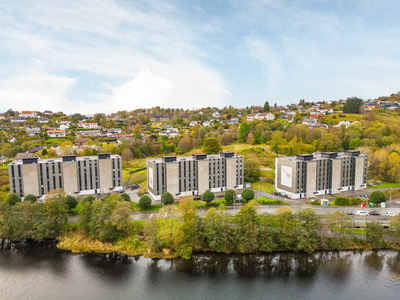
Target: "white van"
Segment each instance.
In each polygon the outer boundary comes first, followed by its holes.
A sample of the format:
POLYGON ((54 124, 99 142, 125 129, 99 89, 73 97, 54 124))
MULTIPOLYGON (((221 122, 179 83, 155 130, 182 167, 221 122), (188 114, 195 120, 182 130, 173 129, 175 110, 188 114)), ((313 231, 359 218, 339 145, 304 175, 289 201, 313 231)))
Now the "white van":
POLYGON ((355 213, 355 215, 364 216, 368 214, 364 211, 356 210, 355 213))

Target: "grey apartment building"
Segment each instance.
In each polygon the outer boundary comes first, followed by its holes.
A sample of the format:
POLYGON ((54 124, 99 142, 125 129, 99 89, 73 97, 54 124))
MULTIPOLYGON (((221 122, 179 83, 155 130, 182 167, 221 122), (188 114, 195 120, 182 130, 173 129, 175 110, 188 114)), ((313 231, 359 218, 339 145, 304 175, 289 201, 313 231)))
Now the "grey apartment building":
POLYGON ((294 156, 276 158, 276 166, 275 181, 276 191, 293 199, 306 198, 310 198, 314 196, 326 194, 336 194, 342 191, 359 190, 366 187, 367 181, 368 155, 360 154, 360 151, 350 150, 336 153, 332 152, 326 152, 310 154, 301 154, 294 156))
POLYGON ((105 153, 94 156, 79 157, 72 155, 64 156, 59 158, 41 159, 36 157, 13 161, 8 167, 10 187, 10 191, 22 197, 32 194, 38 197, 45 195, 51 190, 61 188, 68 194, 88 194, 103 193, 113 191, 117 191, 122 189, 122 168, 121 157, 118 155, 112 155, 105 153))
POLYGON ((213 192, 224 191, 228 189, 243 189, 244 180, 243 176, 244 168, 243 156, 236 155, 232 152, 224 152, 216 155, 194 154, 191 156, 180 157, 172 156, 165 156, 161 158, 147 160, 147 168, 148 190, 153 199, 160 200, 162 193, 167 192, 171 193, 175 197, 194 195, 202 195, 207 189, 213 192))

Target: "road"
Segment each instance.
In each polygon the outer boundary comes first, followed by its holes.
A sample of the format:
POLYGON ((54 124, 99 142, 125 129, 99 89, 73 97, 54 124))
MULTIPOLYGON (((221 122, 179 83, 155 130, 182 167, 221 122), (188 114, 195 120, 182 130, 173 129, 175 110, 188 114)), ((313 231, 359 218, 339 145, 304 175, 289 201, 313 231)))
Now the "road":
MULTIPOLYGON (((293 213, 297 213, 298 211, 306 208, 310 208, 315 211, 317 215, 322 215, 337 211, 347 211, 354 212, 359 209, 368 213, 371 211, 376 211, 380 212, 382 216, 350 216, 352 219, 365 221, 365 219, 370 220, 389 220, 389 217, 384 216, 386 212, 392 212, 396 214, 396 215, 400 213, 400 206, 398 205, 387 208, 365 208, 365 209, 353 207, 325 207, 313 206, 309 205, 307 206, 301 205, 290 206, 280 205, 271 205, 267 206, 258 206, 257 209, 258 213, 262 213, 265 212, 270 213, 274 213, 278 208, 283 207, 287 207, 291 209, 293 213)), ((153 216, 156 216, 158 212, 148 212, 144 213, 134 213, 131 218, 133 220, 145 220, 153 216)), ((240 210, 241 206, 234 207, 236 208, 230 207, 227 208, 227 212, 232 215, 235 215, 240 210)), ((198 216, 204 217, 207 213, 207 209, 198 210, 198 216)))

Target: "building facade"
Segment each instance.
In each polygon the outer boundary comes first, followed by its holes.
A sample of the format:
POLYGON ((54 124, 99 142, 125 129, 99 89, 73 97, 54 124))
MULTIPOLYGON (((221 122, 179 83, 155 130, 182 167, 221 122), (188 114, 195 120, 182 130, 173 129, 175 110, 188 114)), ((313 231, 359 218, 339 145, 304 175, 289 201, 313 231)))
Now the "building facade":
POLYGON ((162 193, 167 192, 171 193, 175 197, 194 195, 201 195, 207 190, 214 192, 220 192, 229 189, 243 189, 244 179, 243 175, 244 169, 244 165, 243 156, 236 155, 232 152, 224 152, 216 155, 196 154, 187 157, 165 156, 161 158, 147 160, 147 168, 148 190, 150 195, 156 200, 160 200, 162 193))
POLYGON ((296 156, 276 158, 276 166, 275 181, 276 191, 293 199, 306 198, 311 198, 318 195, 329 194, 336 194, 342 191, 359 190, 366 188, 367 183, 368 155, 360 154, 360 151, 350 150, 338 153, 330 152, 326 152, 310 154, 301 154, 296 156))
POLYGON ((32 194, 38 197, 45 195, 51 190, 61 188, 68 194, 84 194, 107 193, 111 191, 115 191, 122 190, 122 164, 120 155, 112 155, 103 153, 96 156, 78 157, 71 155, 58 158, 42 159, 36 157, 28 158, 12 162, 8 167, 10 187, 10 191, 22 197, 32 194))

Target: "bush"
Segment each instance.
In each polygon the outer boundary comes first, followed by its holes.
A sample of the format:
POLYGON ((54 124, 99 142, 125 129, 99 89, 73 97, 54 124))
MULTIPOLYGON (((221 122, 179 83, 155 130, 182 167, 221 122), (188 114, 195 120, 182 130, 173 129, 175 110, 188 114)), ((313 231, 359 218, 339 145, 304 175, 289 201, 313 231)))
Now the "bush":
POLYGON ((254 183, 256 180, 255 178, 249 177, 245 177, 244 180, 246 182, 254 183))
POLYGON ((225 191, 224 199, 226 200, 226 203, 231 204, 232 204, 234 199, 235 199, 236 195, 235 191, 231 189, 229 189, 225 191))
POLYGON ((123 198, 124 201, 131 202, 130 196, 126 193, 121 193, 123 194, 118 195, 123 198))
POLYGON ((140 208, 144 208, 145 209, 150 207, 151 206, 151 202, 152 202, 150 197, 147 195, 143 195, 142 197, 141 195, 139 202, 139 206, 140 208))
POLYGON ((214 197, 215 197, 213 193, 209 190, 207 190, 202 196, 202 200, 207 203, 210 203, 213 199, 214 201, 214 197))
POLYGON ((358 205, 362 203, 363 201, 362 199, 357 197, 352 197, 354 198, 350 198, 349 203, 350 201, 350 205, 358 205))
POLYGON ((85 204, 87 202, 93 203, 96 199, 93 195, 90 195, 86 197, 82 200, 82 204, 85 204))
POLYGON ((29 194, 24 197, 24 203, 25 201, 36 202, 37 200, 36 196, 32 195, 34 194, 29 194))
POLYGON ((247 202, 253 199, 255 195, 253 190, 249 188, 245 188, 247 189, 244 189, 242 193, 242 197, 244 201, 242 202, 247 202))
POLYGON ((379 190, 374 190, 369 196, 369 201, 375 204, 378 204, 382 202, 386 202, 386 196, 383 192, 379 190))
POLYGON ((345 206, 350 205, 350 201, 349 201, 350 199, 346 197, 341 197, 337 196, 334 202, 336 206, 337 205, 340 206, 345 206))
POLYGON ((165 205, 173 204, 174 203, 174 199, 171 193, 167 192, 164 192, 161 197, 161 202, 165 205))
POLYGON ((321 203, 320 201, 312 201, 311 200, 310 205, 314 205, 318 206, 319 205, 320 207, 321 203))
POLYGON ((67 195, 66 198, 66 203, 69 209, 69 211, 70 211, 75 208, 78 204, 78 202, 76 198, 70 195, 67 195))
POLYGON ((16 194, 15 193, 11 193, 6 196, 5 201, 6 202, 10 205, 14 205, 18 202, 21 202, 21 198, 16 194))

